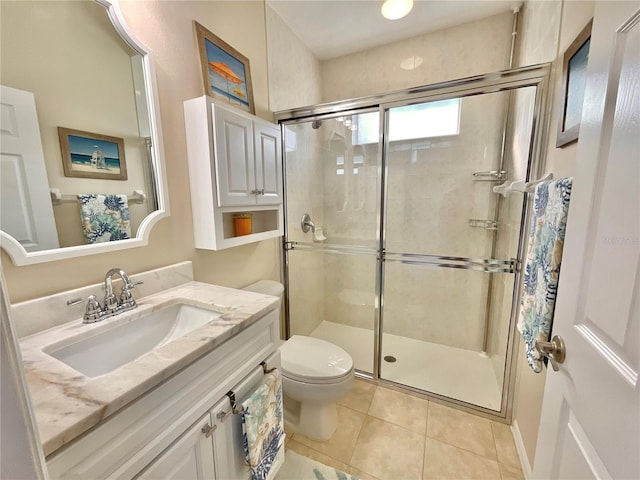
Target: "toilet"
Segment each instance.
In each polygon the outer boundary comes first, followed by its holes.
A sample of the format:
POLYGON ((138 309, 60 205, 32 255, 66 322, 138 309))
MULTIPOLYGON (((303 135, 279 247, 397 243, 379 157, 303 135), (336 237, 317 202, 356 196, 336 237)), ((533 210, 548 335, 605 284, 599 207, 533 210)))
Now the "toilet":
MULTIPOLYGON (((295 335, 281 344, 280 350, 282 382, 285 399, 285 425, 294 432, 298 432, 313 440, 324 441, 329 439, 337 427, 337 411, 336 402, 348 392, 353 381, 354 373, 353 361, 350 355, 341 348, 327 341, 306 336, 295 335)), ((269 280, 262 280, 243 288, 248 291, 276 296, 282 299, 284 288, 281 283, 269 280)))

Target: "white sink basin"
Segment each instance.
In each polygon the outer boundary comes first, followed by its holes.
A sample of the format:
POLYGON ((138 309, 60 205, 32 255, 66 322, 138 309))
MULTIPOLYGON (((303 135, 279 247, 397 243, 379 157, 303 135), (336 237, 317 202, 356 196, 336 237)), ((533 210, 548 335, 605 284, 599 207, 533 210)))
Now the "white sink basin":
POLYGON ((110 372, 136 359, 144 354, 220 317, 223 314, 184 304, 175 304, 114 327, 98 331, 93 335, 74 341, 70 340, 44 348, 45 352, 76 370, 89 377, 96 377, 110 372))

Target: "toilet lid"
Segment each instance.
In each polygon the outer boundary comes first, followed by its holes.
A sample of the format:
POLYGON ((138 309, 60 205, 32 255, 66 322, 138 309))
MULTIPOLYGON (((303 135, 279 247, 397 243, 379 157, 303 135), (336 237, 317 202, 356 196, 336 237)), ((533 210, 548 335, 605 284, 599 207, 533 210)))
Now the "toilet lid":
POLYGON ((339 347, 326 341, 310 337, 294 335, 280 347, 281 361, 281 368, 285 376, 296 377, 307 381, 328 380, 337 379, 349 375, 353 369, 353 361, 349 354, 339 347))

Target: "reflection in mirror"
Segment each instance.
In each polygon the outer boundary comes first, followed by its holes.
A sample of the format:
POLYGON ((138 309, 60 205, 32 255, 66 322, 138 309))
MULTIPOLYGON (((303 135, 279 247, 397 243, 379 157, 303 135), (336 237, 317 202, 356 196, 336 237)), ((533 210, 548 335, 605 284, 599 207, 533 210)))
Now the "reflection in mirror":
POLYGON ((153 89, 154 83, 151 61, 143 48, 133 39, 122 22, 118 6, 108 0, 57 1, 1 2, 1 70, 0 78, 2 100, 1 205, 0 226, 3 246, 18 265, 107 251, 146 243, 149 227, 166 212, 159 132, 153 89), (78 195, 96 195, 91 202, 79 201, 78 195), (74 135, 59 135, 59 129, 74 135))

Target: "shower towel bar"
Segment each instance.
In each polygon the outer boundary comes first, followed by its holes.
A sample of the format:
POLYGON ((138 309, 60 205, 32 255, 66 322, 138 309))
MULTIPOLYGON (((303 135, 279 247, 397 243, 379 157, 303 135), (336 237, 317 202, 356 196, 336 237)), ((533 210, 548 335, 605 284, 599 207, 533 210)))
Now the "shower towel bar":
POLYGON ((536 186, 540 183, 553 179, 553 173, 548 173, 543 177, 535 181, 527 182, 525 180, 513 181, 508 181, 500 185, 493 188, 493 192, 503 195, 505 197, 509 194, 514 192, 525 193, 525 192, 530 193, 534 191, 536 186))
POLYGON ((435 267, 464 269, 495 273, 514 273, 517 268, 517 259, 496 259, 474 258, 408 253, 400 253, 381 251, 374 248, 339 245, 325 245, 297 242, 285 242, 286 251, 297 250, 303 250, 320 252, 324 253, 358 255, 378 256, 383 261, 435 267))
MULTIPOLYGON (((226 395, 229 399, 231 408, 228 412, 220 411, 217 415, 218 420, 224 422, 229 416, 234 415, 238 415, 244 413, 244 409, 242 406, 238 406, 236 395, 236 391, 230 390, 226 395)), ((269 374, 277 369, 276 367, 268 368, 267 364, 264 361, 260 363, 260 367, 263 375, 269 374)), ((234 388, 238 390, 244 389, 249 382, 245 381, 234 388)), ((254 375, 258 372, 257 367, 250 376, 255 379, 254 375)))
POLYGON ((518 262, 514 259, 503 260, 497 259, 478 259, 459 257, 454 257, 412 254, 383 253, 383 260, 387 262, 395 262, 413 265, 434 267, 463 269, 494 273, 515 273, 518 262))

